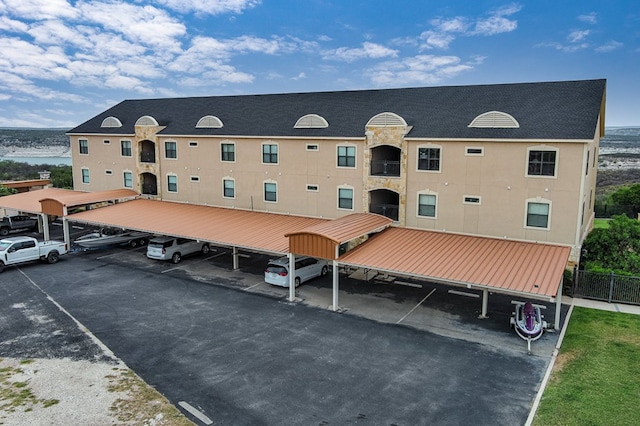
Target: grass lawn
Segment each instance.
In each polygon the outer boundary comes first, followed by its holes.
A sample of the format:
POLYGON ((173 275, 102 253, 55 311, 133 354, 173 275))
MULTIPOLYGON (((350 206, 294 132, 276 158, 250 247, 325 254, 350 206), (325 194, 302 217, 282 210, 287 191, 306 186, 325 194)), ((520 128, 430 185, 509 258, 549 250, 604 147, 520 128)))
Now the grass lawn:
POLYGON ((542 397, 534 422, 536 426, 559 425, 638 425, 640 417, 640 316, 576 307, 573 311, 568 328, 551 377, 542 397))
POLYGON ((594 229, 601 228, 608 228, 609 226, 609 219, 595 219, 594 222, 594 229))

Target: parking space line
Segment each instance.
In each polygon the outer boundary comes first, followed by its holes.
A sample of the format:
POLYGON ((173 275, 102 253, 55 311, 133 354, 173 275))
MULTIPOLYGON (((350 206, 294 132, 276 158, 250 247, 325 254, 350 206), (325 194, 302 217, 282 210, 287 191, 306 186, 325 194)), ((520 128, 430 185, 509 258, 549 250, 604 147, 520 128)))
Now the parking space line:
POLYGON ((207 425, 211 425, 214 422, 203 413, 184 401, 179 401, 178 404, 179 405, 187 411, 197 418, 202 422, 207 425))
POLYGON ((401 322, 408 316, 417 308, 428 298, 437 290, 435 288, 427 295, 415 306, 406 314, 399 320, 395 323, 398 324, 401 322))
POLYGON ((260 285, 261 284, 265 282, 266 281, 261 281, 257 282, 257 283, 246 288, 243 289, 246 291, 248 291, 255 287, 260 285))

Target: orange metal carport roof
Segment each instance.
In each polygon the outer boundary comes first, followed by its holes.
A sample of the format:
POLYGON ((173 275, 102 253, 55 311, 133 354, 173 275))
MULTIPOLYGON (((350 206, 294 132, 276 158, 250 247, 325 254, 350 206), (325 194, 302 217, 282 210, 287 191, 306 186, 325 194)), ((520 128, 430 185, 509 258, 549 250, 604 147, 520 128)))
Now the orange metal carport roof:
POLYGON ((129 189, 122 189, 92 192, 86 192, 55 188, 45 188, 38 190, 32 191, 0 197, 0 207, 36 214, 43 213, 54 214, 60 216, 59 212, 49 212, 44 210, 40 201, 49 200, 61 206, 65 206, 69 207, 96 203, 121 199, 129 199, 140 195, 136 192, 129 189))
POLYGON ((289 242, 286 234, 328 221, 323 219, 214 207, 144 199, 137 199, 98 209, 78 213, 68 216, 69 220, 105 226, 116 226, 129 229, 181 237, 269 253, 288 253, 289 242))
POLYGON ((439 232, 392 227, 375 235, 365 243, 346 253, 338 259, 339 263, 452 284, 491 289, 500 292, 511 293, 552 300, 556 297, 570 253, 570 248, 566 246, 471 236, 439 232))

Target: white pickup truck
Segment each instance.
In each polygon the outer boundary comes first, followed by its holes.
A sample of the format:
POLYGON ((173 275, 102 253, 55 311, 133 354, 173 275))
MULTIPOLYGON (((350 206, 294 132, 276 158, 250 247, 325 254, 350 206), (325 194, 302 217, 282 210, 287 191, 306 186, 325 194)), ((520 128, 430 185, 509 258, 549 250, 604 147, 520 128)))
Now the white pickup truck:
POLYGON ((26 236, 19 236, 15 237, 8 237, 0 240, 0 273, 7 266, 35 260, 44 260, 52 264, 57 262, 60 255, 67 253, 67 248, 65 243, 60 241, 46 241, 40 242, 34 238, 26 236))

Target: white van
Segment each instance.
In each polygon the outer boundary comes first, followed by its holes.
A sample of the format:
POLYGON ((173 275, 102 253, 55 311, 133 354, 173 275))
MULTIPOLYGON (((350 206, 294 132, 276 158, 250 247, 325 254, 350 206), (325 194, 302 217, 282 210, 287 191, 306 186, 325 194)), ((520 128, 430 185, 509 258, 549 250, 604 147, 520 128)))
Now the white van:
POLYGON ((175 264, 179 263, 184 255, 185 256, 199 252, 203 254, 208 254, 210 251, 210 244, 184 238, 170 237, 155 237, 149 241, 149 245, 147 247, 147 257, 152 259, 161 260, 170 260, 175 264))
MULTIPOLYGON (((297 257, 295 265, 295 285, 297 288, 301 283, 318 276, 325 276, 328 272, 328 266, 326 261, 308 257, 297 257)), ((274 285, 284 287, 289 287, 289 258, 286 256, 269 262, 265 271, 265 282, 274 285)))

